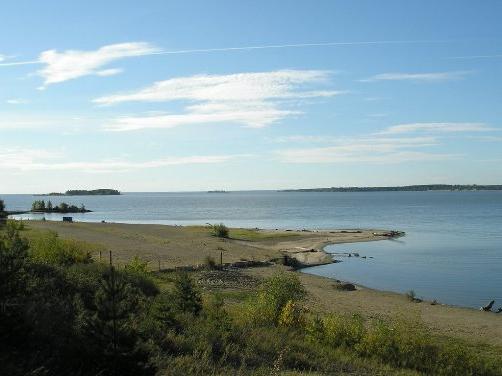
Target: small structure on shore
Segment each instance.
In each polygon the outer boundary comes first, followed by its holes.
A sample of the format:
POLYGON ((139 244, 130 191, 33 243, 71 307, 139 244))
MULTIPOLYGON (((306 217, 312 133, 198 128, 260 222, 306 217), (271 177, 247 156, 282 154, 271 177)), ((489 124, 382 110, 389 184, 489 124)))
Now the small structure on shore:
POLYGON ((63 222, 67 222, 72 223, 73 221, 73 217, 65 216, 63 218, 63 222))

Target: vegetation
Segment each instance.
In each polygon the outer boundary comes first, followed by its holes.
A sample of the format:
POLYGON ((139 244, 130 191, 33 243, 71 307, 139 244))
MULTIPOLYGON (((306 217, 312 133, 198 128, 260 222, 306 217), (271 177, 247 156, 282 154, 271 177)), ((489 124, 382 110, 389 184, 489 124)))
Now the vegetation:
POLYGON ((120 191, 113 189, 97 189, 93 190, 69 190, 64 193, 56 192, 52 192, 47 194, 43 194, 39 196, 71 196, 94 195, 121 195, 120 191))
POLYGON ((113 189, 96 189, 94 190, 69 190, 65 192, 66 197, 67 196, 71 196, 90 195, 121 195, 120 191, 113 189))
POLYGON ((296 273, 284 272, 263 280, 259 287, 231 303, 226 300, 230 296, 211 290, 204 290, 194 280, 192 274, 171 272, 153 273, 148 270, 148 263, 137 256, 122 268, 94 261, 89 256, 97 251, 91 244, 60 239, 55 233, 45 233, 26 241, 23 237, 24 225, 9 220, 0 230, 0 362, 3 374, 10 375, 197 375, 215 374, 268 375, 272 374, 413 375, 423 374, 444 375, 502 375, 502 364, 499 358, 476 353, 459 341, 449 338, 437 338, 420 323, 409 319, 382 320, 378 319, 365 320, 359 316, 314 313, 305 308, 306 292, 296 273))
POLYGON ((502 185, 460 185, 438 184, 434 184, 430 185, 420 185, 400 186, 378 187, 341 187, 319 188, 300 189, 292 190, 284 190, 284 192, 368 192, 391 191, 469 191, 492 190, 502 190, 502 185))
POLYGON ((3 200, 0 200, 0 223, 5 221, 7 217, 7 212, 5 210, 5 205, 3 200))
POLYGON ((226 226, 222 223, 218 224, 211 225, 212 232, 214 236, 221 238, 228 238, 229 236, 229 230, 227 226, 226 226))
POLYGON ((90 212, 90 210, 86 209, 83 204, 79 207, 72 205, 63 202, 58 205, 54 206, 50 200, 46 202, 43 200, 37 200, 32 203, 31 212, 50 213, 81 213, 90 212))

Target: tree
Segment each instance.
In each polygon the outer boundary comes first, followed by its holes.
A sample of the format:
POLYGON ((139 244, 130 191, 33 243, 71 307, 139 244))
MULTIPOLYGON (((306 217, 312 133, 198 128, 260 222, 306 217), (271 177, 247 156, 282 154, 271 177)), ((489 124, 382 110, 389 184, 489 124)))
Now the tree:
POLYGON ((212 231, 214 236, 221 238, 228 238, 229 236, 229 229, 222 223, 218 223, 220 224, 216 224, 212 225, 212 231))
POLYGON ((136 343, 139 337, 134 328, 134 313, 138 304, 140 292, 128 283, 121 274, 117 273, 114 268, 110 267, 109 271, 104 274, 100 286, 95 295, 95 307, 94 312, 84 314, 84 328, 85 336, 93 348, 93 352, 99 357, 98 373, 118 375, 137 375, 144 374, 146 370, 142 364, 146 360, 144 354, 136 348, 136 343))
POLYGON ((295 304, 306 297, 306 292, 298 276, 292 273, 285 273, 283 272, 275 275, 265 280, 260 287, 254 301, 252 301, 252 319, 276 325, 280 323, 281 315, 284 312, 283 320, 289 315, 288 311, 298 311, 299 307, 295 304))
POLYGON ((190 277, 187 272, 183 272, 178 275, 175 281, 173 295, 173 302, 178 310, 182 312, 190 313, 196 316, 199 314, 202 308, 202 299, 200 293, 190 277))
POLYGON ((5 210, 5 205, 3 200, 0 200, 0 226, 5 223, 7 216, 7 212, 5 210))
POLYGON ((53 209, 53 205, 51 201, 49 200, 48 199, 47 205, 47 209, 48 211, 52 211, 53 209))

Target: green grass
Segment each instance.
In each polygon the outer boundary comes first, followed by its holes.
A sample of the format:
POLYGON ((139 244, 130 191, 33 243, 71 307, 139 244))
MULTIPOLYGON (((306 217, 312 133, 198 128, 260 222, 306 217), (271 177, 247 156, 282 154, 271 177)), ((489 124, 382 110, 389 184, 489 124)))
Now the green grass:
POLYGON ((249 229, 230 229, 230 233, 229 236, 231 239, 247 241, 261 241, 265 240, 270 241, 276 240, 280 241, 298 238, 302 236, 296 233, 276 232, 265 232, 257 230, 249 229))

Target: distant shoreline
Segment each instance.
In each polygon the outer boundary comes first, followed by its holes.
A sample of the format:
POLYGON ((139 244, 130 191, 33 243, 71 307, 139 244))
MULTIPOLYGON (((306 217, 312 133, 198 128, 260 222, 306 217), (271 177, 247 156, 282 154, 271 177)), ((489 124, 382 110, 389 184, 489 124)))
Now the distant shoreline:
POLYGON ((402 191, 415 192, 438 191, 502 191, 502 185, 459 185, 438 184, 434 185, 420 185, 398 186, 368 187, 340 187, 318 188, 291 189, 279 190, 279 192, 389 192, 402 191))
POLYGON ((113 189, 97 189, 93 190, 68 190, 64 193, 57 192, 53 192, 44 194, 36 194, 33 196, 96 196, 121 195, 120 191, 113 189))

